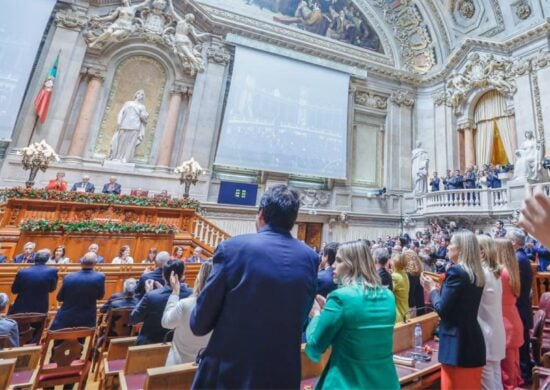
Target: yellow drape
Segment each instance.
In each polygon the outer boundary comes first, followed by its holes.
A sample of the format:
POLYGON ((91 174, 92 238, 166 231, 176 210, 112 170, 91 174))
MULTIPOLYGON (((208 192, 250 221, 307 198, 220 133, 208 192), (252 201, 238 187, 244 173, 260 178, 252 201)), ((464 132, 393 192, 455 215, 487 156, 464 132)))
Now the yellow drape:
POLYGON ((495 165, 497 164, 504 165, 510 164, 501 138, 499 129, 495 121, 493 121, 493 148, 492 159, 491 163, 495 165))

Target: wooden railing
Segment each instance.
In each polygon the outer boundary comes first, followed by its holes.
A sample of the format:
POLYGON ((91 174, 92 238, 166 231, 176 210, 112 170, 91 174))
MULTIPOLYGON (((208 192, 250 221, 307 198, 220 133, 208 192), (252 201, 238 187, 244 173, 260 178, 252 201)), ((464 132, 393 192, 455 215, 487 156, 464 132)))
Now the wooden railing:
POLYGON ((226 239, 230 238, 230 235, 217 227, 205 219, 201 216, 195 215, 193 219, 193 223, 191 231, 192 233, 193 239, 200 243, 212 254, 219 243, 226 239))

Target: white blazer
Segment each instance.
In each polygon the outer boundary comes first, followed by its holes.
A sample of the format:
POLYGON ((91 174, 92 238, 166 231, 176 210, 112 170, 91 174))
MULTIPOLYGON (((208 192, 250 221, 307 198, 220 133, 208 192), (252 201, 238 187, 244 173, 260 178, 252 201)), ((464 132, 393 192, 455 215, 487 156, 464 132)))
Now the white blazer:
POLYGON ((493 273, 488 269, 483 267, 485 279, 485 283, 478 312, 478 321, 484 336, 486 348, 486 361, 499 361, 505 358, 505 350, 506 340, 502 309, 502 286, 501 279, 496 279, 493 273))

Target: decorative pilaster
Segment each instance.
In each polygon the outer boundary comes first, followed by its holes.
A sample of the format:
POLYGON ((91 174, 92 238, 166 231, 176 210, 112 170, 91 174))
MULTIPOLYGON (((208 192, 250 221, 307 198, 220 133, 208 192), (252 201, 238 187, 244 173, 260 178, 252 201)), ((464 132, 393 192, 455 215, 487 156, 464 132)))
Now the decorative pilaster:
POLYGON ((464 158, 465 170, 472 166, 476 164, 475 144, 474 137, 474 132, 475 128, 474 124, 470 121, 466 121, 458 125, 458 130, 463 131, 464 135, 464 158))
POLYGON ((172 87, 167 117, 159 152, 157 160, 157 166, 169 166, 173 149, 178 119, 180 112, 183 95, 191 95, 191 88, 180 84, 176 84, 172 87))
POLYGON ((104 77, 104 69, 95 66, 91 66, 83 69, 83 73, 88 77, 88 84, 75 129, 73 135, 68 153, 69 156, 83 157, 84 150, 88 140, 92 120, 95 113, 104 77))

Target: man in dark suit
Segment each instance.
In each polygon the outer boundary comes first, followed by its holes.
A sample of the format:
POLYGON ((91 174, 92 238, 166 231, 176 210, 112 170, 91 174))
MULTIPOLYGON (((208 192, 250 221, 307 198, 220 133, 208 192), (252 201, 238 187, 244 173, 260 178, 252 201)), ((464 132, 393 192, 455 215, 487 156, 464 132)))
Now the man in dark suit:
POLYGON ((381 279, 382 285, 387 286, 389 290, 393 291, 393 284, 391 276, 387 269, 387 264, 389 260, 389 251, 385 248, 379 248, 373 251, 373 256, 377 272, 381 279))
POLYGON ((81 270, 70 274, 65 277, 61 288, 57 295, 57 299, 62 305, 50 327, 50 330, 54 330, 72 327, 96 327, 97 300, 102 299, 105 293, 105 274, 93 271, 97 260, 96 253, 88 252, 81 261, 81 270))
POLYGON ((203 262, 202 254, 202 250, 203 251, 201 247, 196 247, 193 251, 193 252, 192 256, 186 259, 186 262, 189 263, 199 263, 203 262))
MULTIPOLYGON (((163 286, 157 285, 158 289, 153 289, 153 284, 159 283, 150 278, 146 283, 146 293, 132 312, 129 321, 133 325, 143 321, 143 326, 135 345, 142 345, 162 342, 169 330, 161 326, 161 322, 165 307, 172 292, 169 282, 163 286)), ((184 263, 180 260, 169 260, 163 268, 163 274, 165 281, 169 281, 172 272, 178 276, 179 280, 182 280, 184 273, 184 263)), ((180 291, 179 296, 181 300, 191 295, 192 291, 186 284, 180 284, 180 291)))
POLYGON ((532 271, 531 264, 524 250, 526 237, 522 230, 514 228, 508 232, 507 237, 511 242, 516 252, 516 256, 518 261, 520 277, 520 295, 517 300, 516 304, 523 326, 524 343, 520 348, 520 365, 522 377, 525 383, 528 384, 532 382, 532 370, 534 364, 530 356, 530 338, 529 331, 533 326, 532 302, 530 297, 532 282, 532 271))
POLYGON ((79 192, 94 193, 95 191, 95 185, 89 182, 90 177, 88 175, 84 175, 81 182, 74 183, 71 189, 72 192, 79 192))
POLYGON ((440 191, 440 179, 437 172, 434 172, 434 176, 430 181, 431 188, 432 192, 436 192, 440 191))
POLYGON ((15 263, 34 263, 34 259, 35 255, 34 251, 36 246, 37 245, 33 242, 27 242, 24 246, 23 253, 20 254, 15 257, 13 261, 15 263))
MULTIPOLYGON (((96 254, 97 264, 103 264, 104 262, 104 257, 100 256, 98 253, 99 248, 98 244, 94 243, 93 243, 89 245, 88 252, 92 252, 96 254)), ((82 261, 84 258, 85 257, 81 257, 78 262, 82 262, 82 261)))
POLYGON ((325 297, 332 291, 336 289, 337 287, 333 280, 334 276, 334 270, 332 266, 335 260, 337 249, 338 251, 338 243, 331 242, 324 247, 320 267, 321 270, 318 273, 318 278, 317 293, 325 297))
POLYGON ((163 268, 170 258, 170 254, 165 251, 160 251, 155 258, 155 268, 153 271, 145 273, 141 275, 138 283, 136 291, 136 295, 140 297, 144 295, 146 291, 145 289, 147 280, 152 280, 162 286, 166 284, 163 275, 163 268))
POLYGON ((57 285, 58 277, 58 269, 54 267, 49 267, 45 265, 51 256, 51 252, 46 249, 37 252, 34 259, 36 264, 28 268, 22 268, 17 273, 11 288, 13 294, 18 294, 11 310, 10 314, 35 312, 36 313, 47 313, 49 306, 49 293, 54 291, 57 285))
POLYGON ((108 300, 104 303, 100 309, 100 313, 106 313, 112 308, 133 308, 139 303, 139 299, 136 297, 136 293, 137 281, 133 278, 129 278, 124 281, 123 288, 122 292, 115 293, 110 296, 108 300))
POLYGON ((103 186, 102 193, 107 194, 111 194, 120 195, 121 191, 121 185, 117 183, 116 184, 117 179, 114 175, 109 178, 109 183, 107 183, 103 186))
POLYGON ((305 244, 293 238, 290 233, 297 217, 300 202, 298 193, 284 185, 277 185, 264 192, 256 218, 257 234, 248 234, 233 237, 219 244, 213 258, 213 269, 206 285, 199 296, 190 320, 190 327, 195 335, 205 335, 212 331, 211 338, 204 352, 193 383, 193 388, 298 388, 301 382, 300 351, 302 330, 315 297, 319 259, 317 254, 305 244))

